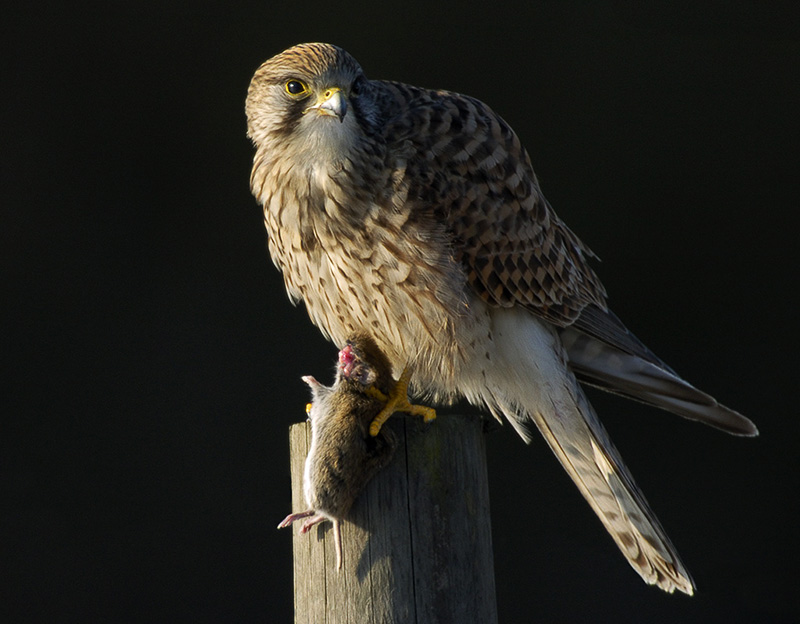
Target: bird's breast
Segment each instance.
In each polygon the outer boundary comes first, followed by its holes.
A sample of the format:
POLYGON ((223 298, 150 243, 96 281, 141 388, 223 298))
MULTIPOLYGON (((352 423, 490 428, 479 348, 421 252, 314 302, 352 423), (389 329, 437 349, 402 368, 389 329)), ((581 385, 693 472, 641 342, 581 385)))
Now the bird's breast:
POLYGON ((487 333, 484 306, 475 307, 468 293, 464 271, 453 257, 446 231, 411 201, 399 201, 395 192, 359 186, 345 168, 332 175, 315 174, 302 183, 287 184, 285 178, 264 204, 271 256, 284 275, 288 294, 295 300, 303 300, 313 322, 340 348, 355 332, 367 331, 391 361, 396 376, 411 362, 420 387, 440 395, 451 392, 440 387, 456 386, 446 381, 433 386, 424 379, 453 380, 467 355, 461 343, 487 333))

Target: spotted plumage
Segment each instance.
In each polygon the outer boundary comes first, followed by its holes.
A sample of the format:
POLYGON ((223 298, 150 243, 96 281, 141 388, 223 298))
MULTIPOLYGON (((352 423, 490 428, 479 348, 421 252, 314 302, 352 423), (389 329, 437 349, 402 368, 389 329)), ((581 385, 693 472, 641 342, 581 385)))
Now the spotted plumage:
POLYGON ((304 302, 312 321, 340 347, 352 332, 369 330, 397 372, 408 364, 415 389, 443 402, 463 397, 507 419, 526 440, 538 429, 627 558, 643 579, 667 591, 693 592, 692 581, 578 384, 579 380, 745 436, 758 433, 751 422, 685 382, 629 332, 607 307, 605 290, 589 263, 593 254, 557 216, 543 196, 527 153, 511 128, 485 104, 468 96, 366 78, 357 62, 341 48, 319 43, 296 46, 263 63, 252 79, 247 98, 248 133, 256 148, 250 188, 263 207, 271 256, 283 275, 290 298, 304 302))

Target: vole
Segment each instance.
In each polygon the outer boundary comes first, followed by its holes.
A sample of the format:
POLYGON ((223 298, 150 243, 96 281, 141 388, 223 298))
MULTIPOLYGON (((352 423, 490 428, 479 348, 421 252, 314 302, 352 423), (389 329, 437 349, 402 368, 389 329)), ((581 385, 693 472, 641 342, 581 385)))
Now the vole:
POLYGON ((380 414, 383 421, 394 411, 409 411, 423 415, 427 422, 436 416, 432 409, 408 404, 406 393, 405 372, 398 383, 393 379, 390 363, 371 337, 365 334, 356 334, 339 353, 335 382, 332 387, 325 386, 310 375, 302 378, 311 387, 313 399, 307 408, 312 432, 310 449, 304 465, 303 490, 309 510, 288 515, 277 528, 289 527, 296 520, 307 518, 299 532, 303 534, 318 522, 332 520, 338 571, 341 567, 342 558, 340 521, 347 516, 355 500, 372 477, 389 463, 396 446, 396 438, 390 430, 370 431, 370 426, 380 414), (386 401, 403 394, 402 400, 386 401))

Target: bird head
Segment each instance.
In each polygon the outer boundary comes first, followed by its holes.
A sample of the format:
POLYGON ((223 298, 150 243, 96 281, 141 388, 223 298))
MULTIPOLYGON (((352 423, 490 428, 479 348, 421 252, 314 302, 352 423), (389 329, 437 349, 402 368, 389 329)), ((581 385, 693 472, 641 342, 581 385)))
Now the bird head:
POLYGON ((266 61, 256 72, 249 87, 246 108, 248 120, 248 135, 258 147, 265 149, 293 149, 313 160, 325 157, 332 159, 341 158, 344 153, 364 136, 365 125, 374 119, 374 101, 369 97, 370 85, 356 60, 343 49, 329 44, 311 43, 294 46, 266 61))

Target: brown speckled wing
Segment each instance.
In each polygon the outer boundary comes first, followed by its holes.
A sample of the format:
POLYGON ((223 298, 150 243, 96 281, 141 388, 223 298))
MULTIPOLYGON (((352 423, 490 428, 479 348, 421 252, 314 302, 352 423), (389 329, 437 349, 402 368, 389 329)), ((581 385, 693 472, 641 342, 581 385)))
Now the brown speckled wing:
POLYGON ((417 157, 407 164, 411 184, 409 199, 418 199, 423 205, 434 206, 438 218, 445 222, 453 237, 453 254, 465 267, 468 281, 477 294, 489 304, 502 307, 521 305, 561 327, 572 323, 589 303, 605 309, 605 290, 586 260, 594 255, 559 219, 542 195, 528 156, 513 130, 486 105, 472 98, 448 92, 424 90, 396 83, 382 83, 401 108, 389 129, 399 145, 407 141, 417 157))

